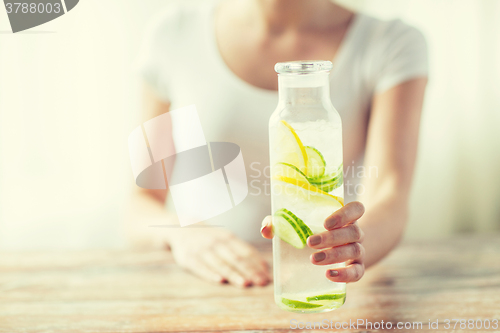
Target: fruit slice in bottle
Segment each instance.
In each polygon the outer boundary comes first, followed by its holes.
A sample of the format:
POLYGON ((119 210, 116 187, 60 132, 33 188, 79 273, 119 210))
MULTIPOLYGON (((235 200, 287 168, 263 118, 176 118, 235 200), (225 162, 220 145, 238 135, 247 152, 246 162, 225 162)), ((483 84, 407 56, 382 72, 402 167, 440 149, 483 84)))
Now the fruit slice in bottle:
POLYGON ((279 150, 276 157, 278 162, 290 164, 298 168, 302 173, 307 174, 308 157, 305 148, 295 130, 285 121, 281 120, 277 127, 277 146, 279 150))
POLYGON ((272 188, 273 194, 291 196, 298 200, 305 200, 318 205, 329 205, 337 209, 341 208, 344 204, 343 198, 326 193, 315 186, 303 181, 288 177, 279 175, 274 177, 276 181, 272 188))
POLYGON ((289 244, 298 249, 304 248, 306 244, 307 238, 313 234, 311 230, 303 221, 290 211, 284 208, 282 208, 275 213, 273 217, 273 233, 282 240, 289 244))
POLYGON ((314 296, 308 297, 306 299, 308 302, 315 301, 331 300, 335 300, 345 298, 346 293, 340 293, 338 294, 327 294, 314 296))
POLYGON ((320 189, 325 192, 329 192, 337 188, 343 184, 343 177, 342 173, 340 174, 329 182, 326 182, 322 184, 312 184, 314 185, 320 189))
POLYGON ((343 164, 339 164, 341 165, 336 170, 332 172, 327 174, 323 174, 322 176, 316 177, 308 177, 308 180, 313 184, 319 184, 319 185, 323 184, 330 183, 337 180, 338 178, 343 176, 343 164))
POLYGON ((316 148, 309 146, 305 146, 305 150, 308 158, 307 172, 306 176, 313 179, 318 178, 324 175, 326 167, 326 163, 324 158, 322 154, 316 148))
POLYGON ((325 192, 329 192, 343 184, 343 173, 342 169, 343 167, 341 163, 338 170, 332 173, 324 175, 320 177, 312 178, 308 178, 308 181, 313 185, 325 192))
POLYGON ((324 305, 318 304, 310 303, 299 301, 289 299, 285 298, 282 298, 281 300, 283 304, 291 308, 298 309, 310 309, 320 307, 324 305))
POLYGON ((274 166, 273 173, 274 177, 284 177, 294 179, 298 181, 307 182, 308 182, 307 177, 296 167, 290 164, 286 163, 278 163, 274 166))

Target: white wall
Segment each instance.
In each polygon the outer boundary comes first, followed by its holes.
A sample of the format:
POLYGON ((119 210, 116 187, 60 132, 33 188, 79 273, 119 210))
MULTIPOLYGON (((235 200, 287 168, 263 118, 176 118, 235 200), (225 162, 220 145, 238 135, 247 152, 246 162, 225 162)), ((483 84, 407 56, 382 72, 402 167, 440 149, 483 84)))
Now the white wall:
POLYGON ((144 1, 84 0, 75 9, 58 19, 24 33, 12 34, 4 32, 10 30, 5 10, 0 11, 0 72, 0 247, 6 249, 45 248, 72 248, 120 246, 124 243, 120 234, 123 206, 129 192, 132 179, 128 158, 127 137, 130 130, 139 124, 139 88, 133 65, 144 29, 150 17, 165 5, 165 1, 153 0, 144 1))
POLYGON ((498 89, 500 82, 500 1, 478 0, 366 0, 362 1, 349 1, 368 13, 387 19, 400 17, 421 29, 426 36, 429 45, 431 74, 422 123, 419 158, 411 205, 412 211, 407 236, 412 237, 436 237, 463 231, 487 232, 500 229, 500 104, 498 89))
MULTIPOLYGON (((132 183, 126 140, 129 132, 139 124, 139 85, 133 70, 133 64, 145 26, 150 18, 169 1, 107 0, 85 0, 63 17, 24 33, 11 35, 5 11, 0 10, 0 249, 119 247, 124 244, 121 234, 122 211, 132 183)), ((499 1, 479 0, 371 0, 356 2, 369 12, 386 17, 400 15, 421 28, 427 36, 431 51, 431 78, 423 121, 419 163, 412 202, 412 215, 408 234, 413 237, 446 235, 457 229, 470 227, 484 231, 498 228, 499 212, 496 206, 500 198, 500 133, 500 101, 494 88, 499 87, 500 27, 495 15, 500 12, 499 1)))

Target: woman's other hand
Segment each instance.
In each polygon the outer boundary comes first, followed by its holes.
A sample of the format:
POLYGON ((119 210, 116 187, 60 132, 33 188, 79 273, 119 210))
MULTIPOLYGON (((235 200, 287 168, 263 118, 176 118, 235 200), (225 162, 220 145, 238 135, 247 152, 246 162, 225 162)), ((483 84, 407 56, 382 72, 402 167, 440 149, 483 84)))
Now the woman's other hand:
POLYGON ((174 237, 170 237, 170 246, 175 260, 177 264, 203 279, 218 283, 229 283, 239 287, 248 287, 253 285, 264 286, 271 282, 271 277, 268 265, 255 248, 237 237, 225 229, 205 227, 207 228, 191 228, 180 231, 174 237))
MULTIPOLYGON (((346 205, 329 216, 324 222, 324 226, 327 231, 311 236, 307 240, 307 245, 311 248, 321 250, 312 254, 310 259, 313 264, 318 265, 328 265, 338 263, 346 262, 346 267, 328 269, 326 275, 329 280, 336 282, 354 282, 359 280, 364 274, 364 260, 365 252, 362 242, 364 236, 363 232, 358 225, 357 221, 364 213, 364 205, 356 201, 346 205)), ((264 238, 272 238, 272 216, 268 216, 263 220, 261 233, 264 238)))

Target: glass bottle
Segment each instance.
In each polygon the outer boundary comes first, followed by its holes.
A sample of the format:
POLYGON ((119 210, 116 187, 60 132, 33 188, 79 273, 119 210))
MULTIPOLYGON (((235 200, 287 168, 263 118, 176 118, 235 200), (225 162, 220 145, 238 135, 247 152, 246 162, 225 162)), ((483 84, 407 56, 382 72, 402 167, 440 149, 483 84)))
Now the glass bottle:
POLYGON ((325 219, 343 205, 343 171, 341 118, 330 101, 329 76, 332 66, 331 61, 299 61, 296 62, 277 63, 275 67, 279 81, 279 103, 269 122, 273 232, 274 232, 273 245, 275 301, 280 308, 288 311, 306 313, 330 311, 343 305, 345 301, 345 283, 336 283, 327 279, 326 272, 328 268, 343 267, 345 263, 323 266, 313 265, 310 260, 310 256, 317 251, 307 246, 306 242, 308 237, 326 230, 323 225, 325 219))

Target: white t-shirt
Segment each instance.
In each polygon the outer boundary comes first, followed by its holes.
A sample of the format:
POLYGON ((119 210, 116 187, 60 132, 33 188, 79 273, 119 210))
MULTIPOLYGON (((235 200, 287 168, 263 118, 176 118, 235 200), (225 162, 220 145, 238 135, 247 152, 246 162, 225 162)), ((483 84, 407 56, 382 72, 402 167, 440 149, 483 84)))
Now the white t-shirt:
MULTIPOLYGON (((223 141, 236 143, 241 147, 247 171, 249 186, 249 194, 243 202, 231 210, 206 222, 226 226, 242 238, 252 241, 262 240, 259 233, 262 218, 271 213, 269 191, 268 121, 278 102, 278 93, 256 87, 242 80, 229 69, 219 53, 214 31, 214 10, 217 2, 210 1, 201 5, 178 4, 171 6, 152 25, 141 51, 139 64, 142 76, 156 91, 161 98, 170 102, 172 110, 188 105, 196 104, 207 141, 223 141)), ((353 20, 335 57, 331 74, 331 100, 342 117, 344 142, 348 142, 362 152, 364 148, 371 100, 374 94, 384 91, 412 78, 427 76, 428 69, 427 48, 423 35, 416 29, 399 20, 383 21, 358 12, 353 20)), ((174 142, 182 141, 182 136, 173 132, 174 142)), ((344 161, 344 167, 352 165, 352 161, 344 161)), ((169 210, 174 207, 169 199, 169 210)), ((353 200, 352 196, 345 201, 353 200)))

